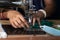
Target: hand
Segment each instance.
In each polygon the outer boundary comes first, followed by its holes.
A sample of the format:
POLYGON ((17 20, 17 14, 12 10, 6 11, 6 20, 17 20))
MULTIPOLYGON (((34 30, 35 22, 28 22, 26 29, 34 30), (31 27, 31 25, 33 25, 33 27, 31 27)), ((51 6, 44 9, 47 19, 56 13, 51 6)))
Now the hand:
POLYGON ((40 20, 44 18, 44 16, 43 12, 39 11, 35 14, 33 14, 33 25, 34 25, 36 21, 37 21, 40 26, 40 20))
POLYGON ((7 19, 8 17, 11 24, 14 28, 17 28, 26 27, 24 26, 29 27, 29 25, 28 25, 26 20, 25 20, 23 16, 20 12, 13 10, 9 10, 7 13, 7 19))

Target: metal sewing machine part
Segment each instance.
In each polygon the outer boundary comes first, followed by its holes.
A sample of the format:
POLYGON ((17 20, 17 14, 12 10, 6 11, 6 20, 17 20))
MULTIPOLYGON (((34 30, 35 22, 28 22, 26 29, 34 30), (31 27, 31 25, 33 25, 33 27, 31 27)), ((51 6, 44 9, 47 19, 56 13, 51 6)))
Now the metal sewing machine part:
POLYGON ((36 12, 35 5, 30 5, 29 10, 29 23, 33 24, 32 23, 33 16, 36 12))
POLYGON ((0 38, 7 38, 7 34, 2 27, 2 24, 0 22, 0 38))

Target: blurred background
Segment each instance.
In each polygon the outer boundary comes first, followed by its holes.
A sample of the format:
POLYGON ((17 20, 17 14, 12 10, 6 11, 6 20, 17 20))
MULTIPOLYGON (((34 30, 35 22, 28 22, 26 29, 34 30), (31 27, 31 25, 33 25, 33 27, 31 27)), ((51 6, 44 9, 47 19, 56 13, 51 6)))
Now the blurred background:
POLYGON ((50 19, 60 19, 60 0, 54 0, 55 4, 54 3, 55 7, 53 14, 49 17, 47 18, 50 19))
MULTIPOLYGON (((29 4, 28 4, 28 0, 0 0, 0 4, 3 2, 6 2, 10 4, 6 4, 10 6, 13 6, 10 8, 17 10, 17 11, 20 11, 23 12, 24 15, 24 12, 26 13, 28 13, 28 6, 29 4), (17 7, 15 7, 16 5, 17 7), (22 9, 19 8, 22 8, 22 9), (24 12, 23 12, 24 9, 24 12), (13 7, 13 8, 12 8, 13 7), (23 10, 22 9, 23 9, 23 10)), ((54 11, 51 16, 45 19, 60 19, 60 0, 54 0, 55 4, 54 5, 56 5, 54 11)), ((4 5, 6 5, 5 3, 4 5)), ((1 5, 0 5, 1 6, 1 5)))

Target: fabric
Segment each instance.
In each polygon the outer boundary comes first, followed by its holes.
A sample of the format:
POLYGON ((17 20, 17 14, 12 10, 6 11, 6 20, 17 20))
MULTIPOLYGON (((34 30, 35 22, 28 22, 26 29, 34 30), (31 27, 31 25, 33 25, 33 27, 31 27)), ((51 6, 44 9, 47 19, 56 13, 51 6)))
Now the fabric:
POLYGON ((33 0, 33 5, 35 5, 36 11, 40 9, 43 9, 45 7, 44 0, 33 0))

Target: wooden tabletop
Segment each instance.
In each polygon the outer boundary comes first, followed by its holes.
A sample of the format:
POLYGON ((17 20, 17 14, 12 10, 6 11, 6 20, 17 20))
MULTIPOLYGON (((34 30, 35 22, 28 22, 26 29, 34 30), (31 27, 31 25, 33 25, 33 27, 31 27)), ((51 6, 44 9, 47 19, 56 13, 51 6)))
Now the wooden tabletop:
MULTIPOLYGON (((1 38, 3 39, 0 39, 1 40, 60 40, 60 36, 52 36, 47 34, 45 35, 7 35, 9 36, 5 39, 1 38)), ((10 25, 9 21, 7 20, 0 20, 0 24, 1 23, 4 25, 10 25)), ((54 22, 54 24, 60 24, 60 20, 47 20, 50 21, 54 22)))
MULTIPOLYGON (((0 24, 1 23, 4 25, 10 25, 10 24, 9 20, 0 20, 0 24)), ((53 22, 55 24, 60 24, 60 20, 47 20, 53 22)))
POLYGON ((35 36, 31 35, 18 35, 20 36, 14 35, 9 35, 8 38, 2 39, 4 38, 0 39, 1 40, 60 40, 60 37, 54 36, 42 35, 35 36))

